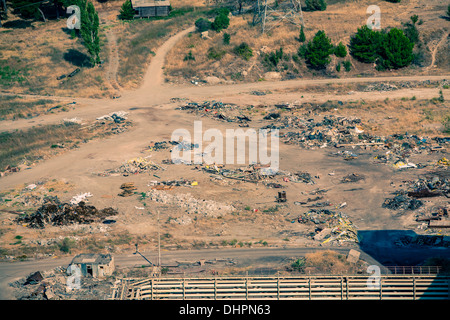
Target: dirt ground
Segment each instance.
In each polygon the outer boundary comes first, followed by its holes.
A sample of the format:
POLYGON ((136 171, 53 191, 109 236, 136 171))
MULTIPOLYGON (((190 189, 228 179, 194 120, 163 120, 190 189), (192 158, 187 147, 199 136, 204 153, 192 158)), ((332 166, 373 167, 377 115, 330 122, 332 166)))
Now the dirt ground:
MULTIPOLYGON (((417 214, 431 214, 437 205, 448 206, 447 198, 443 196, 426 199, 423 208, 403 212, 383 208, 383 202, 410 181, 435 170, 448 171, 448 166, 438 166, 438 161, 448 157, 448 143, 433 151, 426 149, 408 156, 408 162, 426 165, 405 170, 395 169, 392 162, 378 163, 375 157, 390 151, 382 147, 345 147, 319 146, 303 148, 294 144, 280 143, 280 169, 287 173, 308 172, 316 184, 293 182, 288 174, 276 175, 270 182, 282 184, 282 188, 268 188, 263 182, 255 183, 224 178, 202 171, 200 166, 168 163, 171 148, 157 151, 148 149, 156 142, 170 141, 173 131, 184 128, 192 133, 194 121, 201 119, 204 131, 212 127, 224 133, 228 129, 258 129, 278 122, 263 118, 273 112, 279 112, 282 116, 316 120, 327 115, 361 119, 364 132, 379 137, 407 132, 427 137, 446 136, 444 120, 448 110, 448 83, 444 81, 449 69, 437 70, 436 84, 389 90, 362 91, 359 85, 390 83, 392 74, 383 78, 313 79, 206 86, 165 84, 163 72, 168 52, 190 31, 186 30, 173 36, 157 49, 139 90, 121 90, 119 99, 84 99, 82 105, 65 112, 14 121, 2 121, 3 130, 25 129, 34 125, 54 123, 75 116, 89 122, 113 111, 125 110, 133 124, 125 133, 87 142, 80 147, 37 164, 33 168, 1 177, 0 240, 3 258, 11 260, 39 255, 64 255, 59 245, 67 236, 71 241, 70 254, 87 251, 114 252, 129 251, 137 241, 143 249, 154 249, 158 243, 158 233, 165 249, 244 246, 355 246, 355 240, 325 242, 312 239, 324 226, 313 223, 299 223, 298 218, 308 212, 312 203, 329 201, 328 210, 343 212, 356 230, 411 230, 423 234, 446 234, 445 229, 428 229, 415 220, 417 214), (28 200, 27 195, 37 193, 38 200, 47 195, 57 196, 65 203, 77 194, 90 192, 87 203, 98 208, 112 207, 120 213, 111 218, 115 223, 99 223, 58 227, 50 225, 41 230, 17 224, 14 220, 22 212, 31 213, 41 204, 28 200), (239 127, 240 123, 215 120, 213 112, 201 110, 198 114, 176 109, 190 102, 201 103, 212 100, 236 104, 235 114, 252 118, 249 127, 239 127), (107 173, 138 157, 146 158, 162 168, 137 174, 107 173), (195 183, 156 192, 152 189, 153 180, 158 182, 182 179, 195 183), (120 197, 122 183, 133 183, 136 188, 130 197, 120 197), (359 182, 341 183, 342 178, 353 173, 365 176, 359 182), (286 191, 287 201, 279 203, 275 200, 279 191, 286 191), (356 159, 346 160, 342 155, 342 150, 357 154, 356 159), (293 110, 275 104, 285 104, 299 106, 293 110), (307 201, 318 195, 324 196, 319 201, 307 201), (252 91, 267 91, 266 95, 255 95, 252 91), (31 184, 37 184, 35 190, 26 189, 31 184), (316 190, 326 190, 322 195, 316 190)), ((409 70, 399 82, 419 82, 426 79, 409 70)), ((296 127, 281 130, 282 134, 304 130, 296 127)), ((226 169, 248 167, 247 163, 241 165, 227 165, 226 169)), ((55 100, 68 98, 51 96, 55 100)), ((69 97, 76 102, 78 97, 69 97)))

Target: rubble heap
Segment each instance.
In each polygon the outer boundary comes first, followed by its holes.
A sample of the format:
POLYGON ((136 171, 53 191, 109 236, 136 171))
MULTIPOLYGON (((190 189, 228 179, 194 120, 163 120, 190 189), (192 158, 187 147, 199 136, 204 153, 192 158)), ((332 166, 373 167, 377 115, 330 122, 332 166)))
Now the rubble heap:
POLYGON ((37 209, 35 213, 16 218, 16 222, 20 224, 27 224, 28 227, 42 229, 46 227, 46 225, 61 226, 73 224, 87 224, 95 222, 100 222, 106 217, 119 214, 116 210, 111 207, 99 210, 93 206, 86 206, 84 202, 82 201, 77 204, 63 203, 55 196, 45 198, 42 206, 37 209))
POLYGON ((137 188, 135 187, 133 182, 128 182, 130 183, 123 183, 120 188, 121 190, 122 188, 122 192, 118 194, 119 196, 126 197, 131 196, 133 195, 135 190, 137 190, 137 188))
POLYGON ((147 158, 139 157, 129 160, 118 168, 110 170, 103 175, 107 175, 116 173, 120 173, 124 176, 128 176, 130 174, 137 174, 146 172, 152 170, 158 170, 163 168, 147 158))
POLYGON ((344 213, 325 209, 311 209, 297 218, 299 223, 312 223, 320 226, 316 231, 313 237, 314 240, 323 241, 325 243, 336 241, 341 242, 347 241, 352 242, 358 242, 357 229, 350 220, 344 213))

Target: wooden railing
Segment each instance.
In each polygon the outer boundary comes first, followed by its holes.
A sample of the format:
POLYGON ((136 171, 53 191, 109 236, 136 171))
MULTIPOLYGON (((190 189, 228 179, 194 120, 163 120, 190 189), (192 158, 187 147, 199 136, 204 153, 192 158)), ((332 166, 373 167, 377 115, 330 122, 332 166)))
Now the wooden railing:
POLYGON ((278 277, 269 276, 263 277, 217 277, 195 278, 165 278, 161 277, 138 280, 124 279, 114 288, 112 299, 126 300, 131 299, 146 299, 150 300, 169 299, 274 299, 330 300, 328 299, 343 300, 369 299, 383 300, 400 299, 405 300, 428 299, 450 299, 450 277, 435 275, 381 275, 377 286, 371 288, 368 284, 369 276, 312 276, 278 277))

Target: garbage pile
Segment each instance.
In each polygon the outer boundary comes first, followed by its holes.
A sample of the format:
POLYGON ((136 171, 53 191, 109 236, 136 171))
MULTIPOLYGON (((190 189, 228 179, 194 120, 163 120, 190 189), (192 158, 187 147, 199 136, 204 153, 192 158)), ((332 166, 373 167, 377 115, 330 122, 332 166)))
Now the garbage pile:
POLYGON ((312 209, 298 217, 297 222, 307 224, 313 223, 320 226, 312 236, 314 240, 322 241, 322 243, 326 243, 335 241, 342 242, 358 242, 357 229, 346 215, 341 212, 337 212, 326 209, 312 209))
POLYGON ((149 186, 153 189, 160 190, 170 190, 176 187, 182 186, 186 187, 190 187, 198 185, 198 182, 194 180, 178 179, 180 180, 175 180, 159 181, 161 182, 156 181, 152 181, 147 185, 149 186))
POLYGON ((437 176, 432 176, 418 179, 414 181, 412 181, 408 187, 407 195, 414 198, 422 198, 444 196, 450 198, 450 180, 445 177, 441 177, 437 176))
POLYGON ((231 213, 236 210, 234 206, 220 203, 212 200, 205 200, 199 199, 192 197, 190 193, 184 194, 175 194, 173 195, 161 190, 153 189, 146 193, 147 197, 152 201, 159 203, 173 205, 181 209, 188 214, 201 214, 205 216, 216 217, 231 213))
POLYGON ((399 194, 393 198, 386 198, 382 205, 383 208, 385 208, 393 210, 415 210, 423 206, 425 204, 420 200, 416 200, 418 199, 411 198, 403 194, 399 194))
POLYGON ((345 117, 340 117, 332 115, 328 115, 319 120, 312 118, 307 119, 294 116, 286 116, 278 121, 277 125, 271 125, 263 127, 262 129, 300 129, 300 131, 289 131, 283 134, 280 134, 280 138, 284 139, 284 143, 298 145, 304 148, 311 148, 331 146, 338 147, 343 144, 349 144, 363 142, 381 142, 380 138, 366 134, 361 126, 361 120, 357 118, 345 117))
POLYGON ((118 168, 110 170, 101 175, 108 175, 117 173, 126 176, 133 174, 145 173, 151 170, 161 170, 159 169, 165 170, 161 166, 156 164, 147 157, 143 158, 144 157, 138 157, 129 160, 118 168))
POLYGON ((228 108, 234 106, 233 104, 224 104, 223 102, 214 100, 212 101, 205 101, 202 103, 190 102, 180 107, 176 108, 178 110, 202 110, 207 111, 215 109, 219 109, 228 108))
POLYGON ((103 123, 107 123, 105 122, 108 121, 116 123, 123 123, 127 118, 128 113, 124 111, 116 111, 118 112, 113 112, 107 115, 102 116, 95 119, 103 123))
POLYGON ((363 180, 365 180, 365 176, 361 174, 352 173, 345 176, 341 179, 341 183, 350 183, 357 182, 363 180))
POLYGON ((137 188, 135 187, 133 182, 128 182, 130 183, 123 183, 120 188, 123 191, 117 195, 125 197, 131 196, 133 195, 135 190, 137 190, 137 188))
POLYGON ((93 206, 88 206, 82 201, 77 204, 63 203, 55 195, 44 199, 43 205, 37 209, 35 213, 18 217, 15 221, 19 224, 25 224, 30 228, 44 229, 48 225, 57 226, 61 226, 75 224, 87 224, 96 222, 100 222, 106 217, 118 214, 117 210, 110 207, 99 210, 93 206))
POLYGON ((155 142, 151 144, 148 148, 149 151, 157 151, 164 150, 169 148, 168 142, 166 141, 163 141, 159 142, 155 142))
POLYGON ((450 246, 450 242, 448 238, 441 235, 420 235, 412 236, 406 235, 395 241, 396 246, 431 246, 448 247, 450 246))
POLYGON ((381 91, 381 92, 390 91, 394 91, 399 89, 397 86, 389 84, 390 83, 375 83, 377 84, 373 84, 366 86, 363 90, 364 92, 381 91))

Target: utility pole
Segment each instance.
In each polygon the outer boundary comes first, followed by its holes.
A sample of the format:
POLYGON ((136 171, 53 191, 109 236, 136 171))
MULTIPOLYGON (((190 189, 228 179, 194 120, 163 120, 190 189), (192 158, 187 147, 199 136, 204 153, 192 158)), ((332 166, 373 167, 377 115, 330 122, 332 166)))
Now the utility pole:
POLYGON ((157 215, 158 223, 158 267, 161 268, 161 256, 160 239, 160 212, 161 211, 157 210, 158 216, 157 215))

